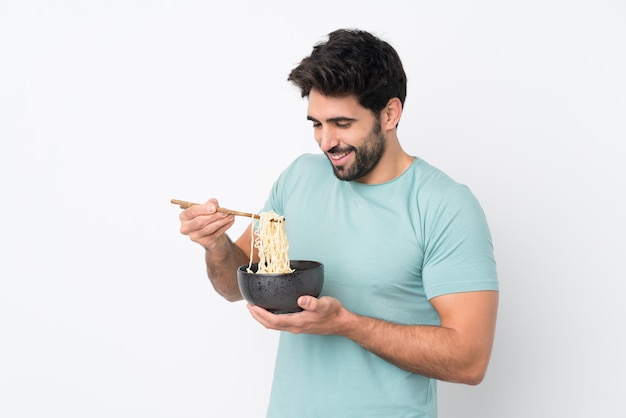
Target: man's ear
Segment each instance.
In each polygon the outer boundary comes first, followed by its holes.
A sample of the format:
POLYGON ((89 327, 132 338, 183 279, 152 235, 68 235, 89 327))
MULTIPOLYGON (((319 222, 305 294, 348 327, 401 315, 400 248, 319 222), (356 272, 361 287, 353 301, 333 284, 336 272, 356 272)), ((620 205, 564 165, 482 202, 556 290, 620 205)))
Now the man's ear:
POLYGON ((396 129, 397 126, 401 117, 402 111, 402 105, 401 101, 397 98, 391 98, 383 110, 381 114, 381 125, 382 130, 396 129))

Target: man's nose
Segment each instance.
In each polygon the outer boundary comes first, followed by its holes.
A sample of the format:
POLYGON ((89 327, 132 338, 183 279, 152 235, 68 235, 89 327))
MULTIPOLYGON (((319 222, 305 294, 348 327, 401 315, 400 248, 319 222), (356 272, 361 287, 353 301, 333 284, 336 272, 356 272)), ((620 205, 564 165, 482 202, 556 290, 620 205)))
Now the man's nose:
POLYGON ((335 130, 330 127, 321 127, 319 134, 318 143, 320 148, 324 153, 336 146, 339 142, 335 130))

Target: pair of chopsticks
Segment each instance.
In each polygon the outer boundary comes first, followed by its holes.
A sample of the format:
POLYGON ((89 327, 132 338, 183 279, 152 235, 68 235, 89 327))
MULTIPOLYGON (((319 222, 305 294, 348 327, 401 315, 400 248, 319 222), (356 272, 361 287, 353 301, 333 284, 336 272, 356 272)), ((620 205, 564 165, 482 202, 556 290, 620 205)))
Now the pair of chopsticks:
MULTIPOLYGON (((260 219, 260 215, 250 213, 237 211, 219 207, 217 209, 218 212, 232 215, 249 217, 251 218, 260 219)), ((198 204, 199 203, 195 203, 176 199, 171 199, 171 203, 177 205, 182 209, 185 209, 198 204)))

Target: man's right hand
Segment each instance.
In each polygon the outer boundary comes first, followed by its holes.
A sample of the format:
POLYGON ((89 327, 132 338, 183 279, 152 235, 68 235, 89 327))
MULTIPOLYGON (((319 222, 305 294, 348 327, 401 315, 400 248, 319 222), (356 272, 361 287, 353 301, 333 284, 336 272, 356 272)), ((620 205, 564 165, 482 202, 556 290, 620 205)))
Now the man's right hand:
POLYGON ((180 213, 179 218, 181 224, 180 231, 183 235, 187 235, 192 241, 202 245, 208 252, 226 245, 229 241, 225 233, 233 225, 235 220, 234 216, 222 213, 216 211, 219 206, 217 199, 211 198, 206 203, 191 206, 180 213))

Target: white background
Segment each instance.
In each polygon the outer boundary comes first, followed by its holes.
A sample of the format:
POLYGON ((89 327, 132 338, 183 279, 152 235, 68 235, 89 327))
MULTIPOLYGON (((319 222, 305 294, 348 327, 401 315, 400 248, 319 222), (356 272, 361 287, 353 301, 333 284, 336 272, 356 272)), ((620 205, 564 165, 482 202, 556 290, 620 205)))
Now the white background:
MULTIPOLYGON (((370 30, 396 46, 409 77, 408 96, 398 134, 405 148, 470 186, 482 203, 492 230, 501 284, 501 305, 492 361, 486 379, 479 387, 440 384, 440 418, 624 417, 626 249, 624 144, 626 133, 626 5, 618 0, 553 1, 320 1, 301 3, 290 1, 0 1, 0 6, 0 417, 263 417, 269 393, 277 334, 262 328, 249 316, 243 302, 228 303, 216 295, 205 275, 201 248, 179 233, 178 208, 168 202, 173 198, 198 201, 217 196, 223 206, 246 211, 259 210, 275 177, 298 154, 317 151, 299 92, 285 80, 289 72, 329 32, 343 26, 370 30)), ((239 219, 231 233, 237 237, 248 222, 239 219)))

